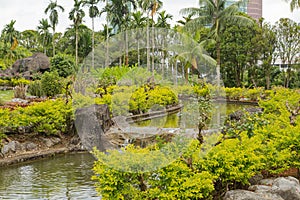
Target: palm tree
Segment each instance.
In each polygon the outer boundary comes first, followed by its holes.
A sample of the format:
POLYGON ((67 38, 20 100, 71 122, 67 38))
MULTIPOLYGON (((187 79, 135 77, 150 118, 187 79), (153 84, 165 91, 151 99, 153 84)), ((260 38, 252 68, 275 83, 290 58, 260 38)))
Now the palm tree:
POLYGON ((158 13, 158 17, 156 25, 156 27, 166 28, 168 29, 172 26, 166 21, 171 20, 172 20, 173 16, 169 14, 166 14, 166 11, 164 10, 158 13))
POLYGON ((39 21, 39 25, 37 27, 39 33, 42 37, 43 38, 42 41, 43 49, 45 55, 47 52, 46 44, 46 40, 49 36, 49 30, 48 30, 51 26, 48 21, 47 19, 42 19, 39 21))
MULTIPOLYGON (((135 28, 134 29, 145 27, 147 19, 147 18, 142 16, 144 15, 139 11, 138 11, 134 13, 132 13, 131 18, 131 28, 135 28)), ((139 32, 138 30, 136 34, 137 46, 138 62, 138 66, 140 66, 140 40, 139 40, 141 36, 140 30, 139 32)))
POLYGON ((74 0, 74 8, 70 11, 69 15, 69 19, 73 21, 75 30, 75 60, 77 66, 78 64, 78 29, 79 27, 82 23, 83 18, 85 15, 85 13, 82 8, 83 1, 79 0, 74 0))
POLYGON ((180 20, 176 22, 184 26, 185 24, 186 26, 186 23, 190 22, 192 19, 193 14, 188 14, 187 16, 183 16, 183 20, 180 20))
POLYGON ((290 7, 291 11, 295 11, 293 10, 300 8, 300 0, 285 0, 286 2, 290 2, 290 7))
MULTIPOLYGON (((147 67, 149 70, 150 66, 150 47, 149 49, 150 42, 149 29, 149 25, 150 11, 151 13, 152 20, 153 22, 153 18, 157 10, 162 6, 162 2, 159 0, 139 0, 138 5, 139 3, 139 6, 145 14, 146 12, 147 14, 147 42, 147 67)), ((154 62, 152 62, 152 70, 154 70, 154 62)), ((153 40, 152 42, 154 43, 153 40)))
POLYGON ((53 57, 55 54, 55 42, 54 38, 56 27, 58 23, 58 11, 64 12, 64 8, 60 5, 57 4, 57 1, 54 1, 50 0, 50 2, 46 9, 45 8, 45 13, 46 15, 49 11, 50 13, 49 17, 51 25, 53 32, 52 45, 53 43, 53 57))
POLYGON ((131 12, 129 4, 131 4, 135 10, 136 8, 136 4, 135 0, 110 0, 102 10, 101 13, 106 12, 107 14, 107 19, 110 23, 114 30, 115 31, 125 31, 125 49, 126 53, 125 60, 125 64, 128 64, 128 55, 127 36, 127 32, 126 32, 129 25, 128 21, 129 21, 131 12))
POLYGON ((191 31, 195 31, 201 26, 211 26, 210 31, 210 38, 214 39, 216 42, 217 65, 216 69, 217 77, 217 86, 220 87, 220 60, 221 53, 220 49, 221 40, 221 36, 226 25, 226 20, 234 21, 240 25, 246 25, 248 26, 253 25, 254 22, 251 19, 241 15, 239 15, 239 6, 245 1, 240 0, 233 4, 227 7, 225 7, 227 0, 199 0, 199 7, 185 8, 180 11, 183 15, 191 14, 197 18, 192 20, 185 25, 185 28, 191 31))
MULTIPOLYGON (((168 23, 168 20, 170 20, 174 17, 172 15, 168 14, 167 15, 165 10, 162 10, 164 11, 158 13, 158 17, 157 22, 155 26, 158 27, 163 28, 170 29, 171 25, 171 24, 168 23)), ((164 75, 164 70, 166 57, 167 51, 165 51, 165 41, 166 35, 163 35, 161 42, 162 44, 162 51, 161 49, 162 56, 161 54, 162 60, 161 68, 162 72, 162 75, 164 75)))
POLYGON ((10 43, 12 49, 16 48, 17 40, 20 34, 19 33, 15 28, 14 26, 16 22, 16 20, 11 20, 11 22, 10 23, 5 25, 4 29, 2 31, 2 35, 5 47, 6 50, 7 46, 7 43, 10 43))
POLYGON ((99 16, 100 12, 97 6, 97 4, 101 1, 99 0, 88 0, 84 1, 83 5, 89 6, 89 16, 92 20, 92 67, 94 70, 94 63, 95 47, 95 41, 94 24, 94 18, 98 16, 99 16))

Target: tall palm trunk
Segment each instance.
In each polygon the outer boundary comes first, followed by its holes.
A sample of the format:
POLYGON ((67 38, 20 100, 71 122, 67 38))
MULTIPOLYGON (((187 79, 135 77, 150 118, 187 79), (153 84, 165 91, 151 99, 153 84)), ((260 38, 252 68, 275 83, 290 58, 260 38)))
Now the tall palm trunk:
POLYGON ((140 44, 139 39, 140 35, 139 34, 139 30, 137 33, 137 46, 138 60, 138 68, 140 65, 140 44))
POLYGON ((146 51, 147 55, 147 68, 150 72, 150 50, 149 46, 150 42, 149 29, 149 13, 148 11, 147 24, 147 28, 146 26, 147 34, 147 42, 146 40, 147 45, 146 43, 147 49, 147 53, 146 51))
POLYGON ((53 58, 55 55, 55 29, 53 29, 52 43, 53 49, 53 58))
POLYGON ((78 64, 78 27, 75 27, 75 63, 77 67, 78 64))
MULTIPOLYGON (((107 12, 106 19, 106 49, 105 60, 105 64, 104 68, 108 66, 108 64, 109 66, 108 61, 109 63, 108 58, 109 51, 108 46, 108 39, 109 35, 108 22, 108 14, 107 12)), ((106 7, 108 4, 108 0, 106 0, 106 7)))
POLYGON ((127 67, 129 60, 128 62, 129 58, 128 60, 129 57, 128 52, 128 38, 127 27, 125 30, 125 64, 127 67))
POLYGON ((155 42, 155 37, 154 24, 153 19, 154 21, 153 16, 152 14, 152 32, 151 30, 152 36, 152 74, 154 77, 154 62, 155 58, 154 54, 155 42))
POLYGON ((220 84, 221 80, 219 79, 221 79, 220 75, 220 71, 221 57, 221 51, 220 44, 220 40, 218 37, 216 40, 216 45, 217 61, 216 71, 217 75, 216 77, 217 79, 217 86, 219 90, 220 88, 220 84))
POLYGON ((46 35, 44 33, 43 40, 43 51, 46 56, 46 46, 45 48, 46 44, 45 46, 46 35))
POLYGON ((94 24, 94 18, 92 18, 92 69, 96 68, 95 67, 94 60, 95 60, 94 55, 95 57, 95 39, 94 24))

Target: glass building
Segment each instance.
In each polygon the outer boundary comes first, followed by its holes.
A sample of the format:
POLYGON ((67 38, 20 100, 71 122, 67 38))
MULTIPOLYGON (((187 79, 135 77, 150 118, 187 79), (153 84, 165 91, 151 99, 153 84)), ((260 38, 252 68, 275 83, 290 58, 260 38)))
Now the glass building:
MULTIPOLYGON (((262 17, 262 0, 245 0, 241 7, 239 8, 241 12, 247 13, 250 16, 257 20, 262 17)), ((226 7, 229 6, 234 3, 238 1, 239 0, 228 0, 225 5, 226 7)))

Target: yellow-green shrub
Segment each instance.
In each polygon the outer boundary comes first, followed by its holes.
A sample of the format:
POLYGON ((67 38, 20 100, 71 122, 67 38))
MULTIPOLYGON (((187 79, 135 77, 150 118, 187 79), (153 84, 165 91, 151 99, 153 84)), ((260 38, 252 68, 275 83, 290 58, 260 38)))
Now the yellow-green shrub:
POLYGON ((6 111, 2 111, 2 113, 5 113, 5 117, 0 119, 0 125, 3 124, 3 132, 9 131, 11 132, 18 133, 21 127, 25 127, 29 128, 32 132, 49 135, 53 134, 57 134, 61 132, 67 132, 68 120, 72 119, 73 111, 70 103, 66 105, 64 99, 58 99, 56 100, 49 100, 44 102, 36 103, 30 106, 23 108, 19 108, 15 110, 8 113, 8 116, 6 111))
POLYGON ((242 88, 238 88, 232 87, 234 88, 225 88, 226 95, 227 99, 236 100, 240 100, 241 97, 243 97, 243 90, 242 88))
POLYGON ((129 103, 129 111, 133 113, 134 114, 138 114, 148 112, 150 108, 155 109, 160 109, 160 107, 166 108, 166 107, 170 105, 174 105, 178 104, 178 98, 176 94, 168 87, 164 86, 155 86, 154 88, 150 88, 150 86, 146 85, 143 86, 139 88, 131 95, 129 103), (157 108, 154 108, 155 105, 157 105, 157 108))

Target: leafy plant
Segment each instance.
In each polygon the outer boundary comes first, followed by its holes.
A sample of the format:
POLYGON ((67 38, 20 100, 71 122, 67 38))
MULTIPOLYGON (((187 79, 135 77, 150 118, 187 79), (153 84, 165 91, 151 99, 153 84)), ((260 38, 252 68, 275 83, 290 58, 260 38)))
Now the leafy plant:
POLYGON ((59 76, 65 78, 75 73, 77 69, 76 68, 75 62, 73 57, 69 55, 65 54, 57 54, 52 58, 51 58, 50 62, 51 64, 51 68, 50 66, 51 71, 57 71, 59 76))
POLYGON ((56 95, 61 93, 62 91, 62 84, 61 79, 57 71, 52 71, 54 72, 45 72, 42 77, 41 80, 41 85, 43 93, 48 97, 53 97, 56 95))
POLYGON ((153 87, 150 85, 145 85, 139 88, 131 95, 129 103, 129 111, 133 113, 134 114, 139 114, 143 113, 148 112, 150 108, 155 110, 157 109, 161 109, 166 108, 170 106, 178 104, 178 98, 177 96, 170 88, 158 85, 153 87), (155 104, 156 106, 158 108, 155 108, 155 104))
POLYGON ((44 95, 44 94, 41 82, 40 80, 34 80, 36 81, 32 81, 29 86, 28 89, 28 93, 34 96, 41 97, 44 95))
POLYGON ((66 105, 63 99, 58 99, 54 100, 50 100, 32 105, 25 108, 19 108, 13 111, 9 111, 5 109, 0 109, 0 130, 3 134, 7 131, 14 133, 19 133, 20 128, 25 128, 33 132, 47 135, 63 133, 68 132, 68 121, 73 115, 73 110, 70 103, 66 105))

